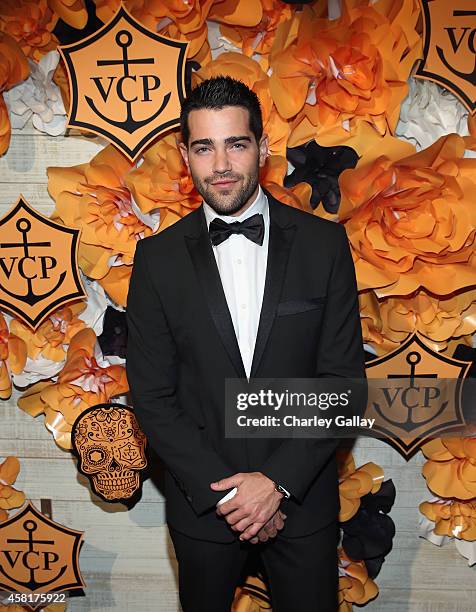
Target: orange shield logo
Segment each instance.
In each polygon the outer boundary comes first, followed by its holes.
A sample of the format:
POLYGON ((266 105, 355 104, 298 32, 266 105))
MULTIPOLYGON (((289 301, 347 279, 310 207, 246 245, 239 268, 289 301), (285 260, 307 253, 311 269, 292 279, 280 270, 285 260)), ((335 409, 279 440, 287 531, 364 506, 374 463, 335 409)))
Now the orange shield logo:
POLYGON ((77 254, 80 230, 63 226, 43 216, 33 209, 21 196, 13 209, 0 220, 0 304, 23 320, 26 324, 35 329, 56 309, 66 303, 86 296, 79 276, 77 264, 77 254))
MULTIPOLYGON (((79 553, 82 542, 83 532, 70 529, 53 521, 42 514, 29 502, 27 506, 13 517, 0 524, 0 588, 8 592, 30 594, 59 592, 83 588, 85 584, 82 578, 79 567, 79 553)), ((32 596, 25 605, 33 610, 44 606, 44 602, 32 603, 36 599, 32 596)))
POLYGON ((450 2, 446 0, 420 0, 424 17, 424 58, 414 76, 435 81, 455 94, 472 114, 476 109, 476 5, 473 4, 473 10, 467 10, 464 5, 471 4, 463 1, 450 2))
POLYGON ((185 62, 188 43, 176 41, 150 31, 138 22, 121 6, 111 21, 98 31, 77 43, 59 47, 67 68, 71 98, 71 105, 68 125, 77 127, 104 136, 133 161, 152 140, 167 130, 179 124, 180 109, 184 96, 185 62))
POLYGON ((432 351, 415 332, 399 348, 384 356, 371 361, 366 368, 367 379, 379 379, 373 384, 369 384, 368 406, 364 417, 375 418, 373 430, 383 435, 383 439, 408 460, 413 456, 429 437, 435 437, 451 428, 461 427, 466 424, 463 415, 461 397, 463 380, 472 363, 450 358, 432 351))

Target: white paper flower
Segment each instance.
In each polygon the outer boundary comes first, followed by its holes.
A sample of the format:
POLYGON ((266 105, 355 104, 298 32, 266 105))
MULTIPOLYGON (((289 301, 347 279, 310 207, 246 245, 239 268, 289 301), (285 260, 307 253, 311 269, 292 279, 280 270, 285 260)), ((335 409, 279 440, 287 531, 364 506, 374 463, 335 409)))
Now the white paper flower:
POLYGON ((53 75, 59 60, 59 53, 55 50, 48 53, 37 63, 29 59, 31 71, 30 77, 3 94, 9 110, 12 127, 18 129, 22 129, 31 117, 35 128, 52 136, 58 136, 64 133, 66 128, 66 113, 58 86, 53 81, 53 75))
POLYGON ((335 20, 340 18, 342 13, 341 3, 340 0, 328 0, 328 19, 331 20, 335 20))
POLYGON ((426 539, 435 545, 441 546, 447 543, 447 541, 453 539, 449 536, 443 535, 438 535, 434 533, 435 523, 422 514, 419 518, 419 522, 418 526, 419 532, 419 536, 426 539))
POLYGON ((408 82, 410 88, 409 93, 402 104, 400 118, 396 128, 396 135, 400 138, 414 144, 418 150, 425 149, 435 142, 439 137, 452 133, 457 133, 464 136, 468 134, 467 123, 468 111, 464 106, 453 94, 432 82, 425 80, 410 78, 408 82))
MULTIPOLYGON (((104 290, 97 282, 88 278, 80 272, 82 281, 88 295, 86 305, 86 309, 79 314, 78 318, 85 322, 86 326, 92 328, 98 337, 102 332, 105 312, 108 304, 104 290)), ((64 366, 66 358, 66 353, 63 361, 54 361, 46 358, 41 355, 33 360, 28 356, 23 372, 16 375, 12 373, 12 379, 16 387, 23 388, 39 381, 55 377, 61 371, 64 366)), ((4 316, 9 328, 12 317, 4 312, 4 316)), ((67 351, 67 345, 63 346, 67 351)))
POLYGON ((476 541, 468 541, 457 539, 455 539, 455 546, 458 552, 464 557, 468 560, 468 565, 471 566, 476 564, 476 541))
POLYGON ((221 34, 220 29, 220 24, 212 21, 207 21, 208 33, 208 40, 210 47, 212 58, 214 61, 221 53, 228 52, 236 52, 241 53, 241 49, 235 45, 221 34))
POLYGON ((108 303, 106 294, 102 286, 95 280, 90 279, 80 271, 81 279, 87 293, 87 306, 85 310, 78 315, 78 318, 84 321, 86 325, 94 330, 96 336, 102 335, 104 318, 108 303))
MULTIPOLYGON (((476 564, 476 541, 467 541, 459 538, 446 535, 438 535, 434 533, 435 526, 435 522, 430 520, 424 515, 420 515, 418 528, 419 530, 419 536, 424 538, 435 545, 442 546, 446 544, 450 541, 453 541, 458 552, 460 554, 468 560, 468 565, 471 566, 476 564)), ((433 502, 438 501, 442 503, 452 503, 448 500, 444 500, 438 497, 433 497, 428 501, 433 502)))

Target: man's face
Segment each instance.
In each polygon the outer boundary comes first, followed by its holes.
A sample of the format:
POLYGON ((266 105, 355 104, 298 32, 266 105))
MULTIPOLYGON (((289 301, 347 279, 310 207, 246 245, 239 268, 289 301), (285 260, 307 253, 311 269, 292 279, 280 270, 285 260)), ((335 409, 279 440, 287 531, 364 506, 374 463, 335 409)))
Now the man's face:
POLYGON ((180 150, 190 172, 196 189, 207 203, 219 214, 235 215, 246 209, 253 201, 257 194, 259 177, 259 168, 264 165, 268 152, 268 139, 264 134, 258 145, 250 129, 248 111, 242 107, 228 106, 220 110, 204 109, 191 111, 188 118, 190 137, 188 145, 180 143, 180 150))

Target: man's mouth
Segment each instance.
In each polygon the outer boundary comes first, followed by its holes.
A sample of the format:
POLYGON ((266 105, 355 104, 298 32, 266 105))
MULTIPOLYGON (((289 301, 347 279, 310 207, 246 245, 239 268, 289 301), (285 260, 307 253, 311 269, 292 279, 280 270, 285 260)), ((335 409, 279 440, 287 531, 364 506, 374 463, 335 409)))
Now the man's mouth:
POLYGON ((236 180, 224 180, 220 181, 214 182, 211 184, 214 186, 224 187, 229 186, 237 182, 236 180))

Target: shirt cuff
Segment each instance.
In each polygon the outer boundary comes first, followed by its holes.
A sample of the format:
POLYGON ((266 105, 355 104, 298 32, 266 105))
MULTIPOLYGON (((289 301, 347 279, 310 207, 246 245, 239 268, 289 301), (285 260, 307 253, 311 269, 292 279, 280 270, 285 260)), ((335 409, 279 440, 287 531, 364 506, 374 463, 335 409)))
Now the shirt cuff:
POLYGON ((217 502, 217 506, 221 505, 222 504, 230 499, 234 497, 237 492, 237 487, 235 487, 230 491, 222 498, 217 502))

